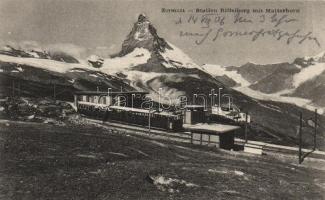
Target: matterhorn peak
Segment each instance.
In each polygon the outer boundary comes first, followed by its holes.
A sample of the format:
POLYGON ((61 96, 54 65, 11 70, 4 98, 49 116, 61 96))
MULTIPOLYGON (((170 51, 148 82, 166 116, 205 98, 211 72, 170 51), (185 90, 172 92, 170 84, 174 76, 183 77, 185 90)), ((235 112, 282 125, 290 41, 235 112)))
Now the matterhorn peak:
POLYGON ((141 22, 149 21, 146 15, 147 14, 142 13, 140 14, 139 14, 138 18, 138 22, 143 23, 141 22))
POLYGON ((156 29, 144 13, 138 15, 138 20, 135 22, 131 31, 123 42, 121 51, 117 54, 110 56, 113 58, 120 57, 116 59, 130 58, 134 58, 134 56, 139 59, 143 59, 148 55, 150 57, 145 60, 146 64, 142 64, 137 66, 134 66, 133 69, 140 69, 146 71, 165 71, 166 68, 172 68, 176 69, 183 68, 198 68, 199 66, 193 62, 194 61, 183 52, 175 46, 168 42, 163 38, 159 36, 156 29), (140 55, 136 53, 141 52, 140 55))
POLYGON ((120 57, 125 55, 133 51, 134 49, 139 48, 143 48, 148 50, 152 53, 164 52, 166 49, 172 49, 164 39, 158 36, 157 31, 156 29, 148 19, 148 18, 144 13, 140 13, 138 17, 138 20, 135 22, 131 31, 124 42, 123 42, 121 51, 117 54, 112 56, 113 57, 119 56, 120 57))

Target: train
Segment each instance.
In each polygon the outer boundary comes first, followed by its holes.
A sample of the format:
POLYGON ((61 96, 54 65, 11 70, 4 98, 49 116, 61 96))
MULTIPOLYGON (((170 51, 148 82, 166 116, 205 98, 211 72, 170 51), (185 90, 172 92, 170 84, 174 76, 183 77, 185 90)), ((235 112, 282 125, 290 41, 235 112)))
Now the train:
POLYGON ((128 107, 120 106, 116 106, 114 105, 110 106, 103 104, 94 103, 86 102, 78 102, 77 108, 79 113, 83 114, 92 118, 99 119, 105 121, 113 121, 136 125, 144 126, 149 127, 166 130, 177 131, 182 130, 183 126, 183 119, 181 114, 175 114, 167 112, 161 112, 154 110, 149 110, 145 109, 128 107))
POLYGON ((212 107, 212 112, 206 112, 204 105, 186 105, 185 109, 172 112, 170 111, 162 111, 151 109, 143 109, 142 105, 145 101, 145 96, 149 93, 136 91, 130 92, 114 92, 84 91, 74 93, 74 103, 77 108, 78 112, 87 116, 93 118, 105 121, 112 121, 160 129, 175 131, 179 131, 183 130, 183 124, 208 123, 223 122, 229 124, 241 124, 242 121, 247 123, 250 119, 245 113, 241 113, 237 111, 220 109, 216 107, 212 107))

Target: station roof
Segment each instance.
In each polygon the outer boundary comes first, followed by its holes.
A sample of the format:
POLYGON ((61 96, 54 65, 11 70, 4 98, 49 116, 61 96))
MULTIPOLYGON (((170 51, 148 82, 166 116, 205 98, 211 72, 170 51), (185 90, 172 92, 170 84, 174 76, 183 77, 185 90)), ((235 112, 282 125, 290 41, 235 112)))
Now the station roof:
POLYGON ((177 115, 167 112, 158 112, 155 110, 151 110, 136 108, 129 107, 119 106, 109 106, 109 108, 122 110, 130 112, 148 113, 150 112, 151 113, 159 115, 168 116, 177 116, 177 115))
POLYGON ((202 105, 186 105, 185 108, 203 108, 206 106, 202 105))
MULTIPOLYGON (((120 95, 127 94, 141 94, 146 95, 144 94, 149 94, 148 92, 136 91, 110 91, 109 94, 111 95, 115 95, 122 94, 120 95)), ((75 92, 75 94, 82 95, 107 95, 108 93, 109 92, 99 91, 79 91, 75 92)))
POLYGON ((183 126, 186 130, 196 132, 203 133, 222 134, 236 130, 241 128, 240 126, 228 125, 224 124, 210 123, 211 124, 205 123, 198 123, 196 124, 183 124, 183 126))
POLYGON ((184 108, 187 110, 194 110, 192 111, 199 110, 204 110, 205 108, 205 106, 203 105, 186 105, 184 108))

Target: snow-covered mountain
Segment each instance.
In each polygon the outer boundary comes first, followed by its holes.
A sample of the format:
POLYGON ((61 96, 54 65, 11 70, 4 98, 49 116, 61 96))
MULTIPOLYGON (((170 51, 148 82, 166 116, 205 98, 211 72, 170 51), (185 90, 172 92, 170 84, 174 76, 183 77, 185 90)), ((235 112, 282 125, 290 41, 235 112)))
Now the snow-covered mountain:
POLYGON ((79 63, 78 59, 77 59, 70 55, 62 51, 49 51, 38 48, 36 49, 24 49, 20 47, 15 47, 8 45, 3 46, 5 47, 0 48, 0 54, 18 57, 29 58, 36 58, 54 60, 69 63, 79 63))
POLYGON ((126 90, 134 90, 134 89, 118 77, 104 73, 90 65, 78 63, 71 63, 53 60, 49 58, 27 57, 0 54, 0 96, 7 96, 12 94, 14 88, 17 95, 18 91, 21 95, 34 96, 40 97, 44 96, 52 97, 53 95, 54 86, 56 87, 57 97, 65 99, 71 99, 72 92, 78 90, 96 90, 98 87, 105 91, 109 87, 115 89, 120 89, 121 85, 126 90))
POLYGON ((211 74, 217 78, 224 76, 236 83, 236 84, 228 80, 225 84, 252 97, 267 100, 275 100, 283 102, 290 102, 302 107, 308 108, 310 109, 319 108, 324 111, 325 105, 324 95, 325 87, 324 74, 325 76, 325 52, 321 52, 315 56, 307 56, 295 59, 293 63, 282 63, 261 65, 253 63, 247 63, 239 67, 228 66, 230 67, 214 65, 203 65, 202 67, 211 74))
POLYGON ((210 73, 210 74, 219 79, 222 79, 223 76, 225 80, 226 79, 227 79, 229 83, 225 82, 226 85, 230 87, 245 86, 249 86, 251 83, 241 75, 236 67, 231 67, 209 64, 205 64, 201 66, 205 72, 210 73))
POLYGON ((108 73, 112 69, 115 71, 117 67, 120 70, 127 68, 131 70, 163 72, 168 72, 179 69, 186 68, 200 68, 192 59, 181 50, 169 42, 159 36, 156 29, 148 19, 145 14, 140 14, 131 31, 123 42, 122 47, 120 52, 112 56, 112 58, 105 60, 104 67, 103 67, 108 73), (121 66, 116 66, 118 62, 121 66))
POLYGON ((158 35, 158 33, 156 29, 144 14, 140 14, 137 20, 134 24, 131 31, 127 36, 123 43, 120 51, 109 58, 104 59, 104 62, 100 70, 105 73, 118 76, 122 78, 132 86, 140 90, 145 90, 151 93, 152 98, 156 98, 159 91, 174 99, 181 95, 191 94, 199 92, 201 88, 206 88, 205 91, 209 91, 208 87, 223 87, 222 83, 218 81, 194 62, 190 57, 177 47, 158 35), (184 85, 188 85, 192 83, 193 87, 184 87, 184 85))

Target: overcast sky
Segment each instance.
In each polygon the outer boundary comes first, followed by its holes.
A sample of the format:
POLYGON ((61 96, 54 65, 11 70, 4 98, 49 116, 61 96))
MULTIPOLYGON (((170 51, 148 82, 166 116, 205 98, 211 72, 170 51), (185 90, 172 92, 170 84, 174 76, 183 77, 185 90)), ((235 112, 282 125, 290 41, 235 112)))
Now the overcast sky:
MULTIPOLYGON (((157 29, 159 35, 183 50, 199 64, 208 63, 226 65, 236 65, 243 64, 249 61, 257 63, 275 63, 285 61, 291 62, 296 56, 313 55, 325 50, 325 2, 312 1, 307 3, 297 2, 267 3, 263 1, 254 2, 240 1, 227 2, 215 1, 152 1, 134 1, 76 0, 0 0, 0 37, 1 43, 24 43, 43 46, 50 46, 54 48, 66 48, 81 56, 86 56, 90 52, 96 52, 102 55, 115 53, 120 50, 122 42, 130 31, 139 14, 146 13, 150 20, 157 29), (184 20, 189 18, 190 13, 179 13, 169 14, 160 12, 162 8, 182 8, 186 9, 205 8, 286 8, 300 9, 300 13, 289 15, 289 18, 293 18, 297 21, 282 24, 277 27, 284 31, 293 32, 300 29, 301 33, 307 33, 311 31, 313 36, 320 42, 320 47, 313 41, 306 41, 299 45, 296 39, 288 45, 284 40, 278 41, 271 37, 260 38, 253 43, 249 37, 225 38, 219 38, 214 42, 208 39, 201 45, 197 45, 194 38, 180 37, 180 31, 197 32, 205 32, 201 25, 186 24, 176 25, 175 21, 180 17, 184 20)), ((242 14, 249 19, 253 19, 254 23, 233 24, 229 22, 234 18, 233 13, 219 14, 227 18, 226 24, 221 27, 225 30, 248 31, 272 28, 272 23, 257 23, 258 14, 242 14)), ((218 28, 218 24, 213 24, 214 28, 218 28)))

